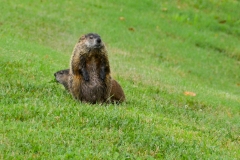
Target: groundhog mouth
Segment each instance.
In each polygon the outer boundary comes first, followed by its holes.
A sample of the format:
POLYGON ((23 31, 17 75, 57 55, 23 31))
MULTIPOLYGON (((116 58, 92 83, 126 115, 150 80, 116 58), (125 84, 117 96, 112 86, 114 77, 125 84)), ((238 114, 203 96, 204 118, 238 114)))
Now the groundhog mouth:
POLYGON ((103 46, 104 45, 98 44, 97 44, 93 46, 93 49, 101 49, 103 46))
POLYGON ((87 53, 99 53, 103 47, 102 45, 96 45, 94 46, 90 48, 89 47, 89 52, 87 53))

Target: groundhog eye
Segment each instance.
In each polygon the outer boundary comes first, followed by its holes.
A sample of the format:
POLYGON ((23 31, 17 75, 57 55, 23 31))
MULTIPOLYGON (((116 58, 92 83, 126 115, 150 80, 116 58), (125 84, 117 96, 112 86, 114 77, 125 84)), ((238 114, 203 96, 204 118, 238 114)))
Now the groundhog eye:
POLYGON ((93 39, 93 36, 90 36, 90 39, 93 39))

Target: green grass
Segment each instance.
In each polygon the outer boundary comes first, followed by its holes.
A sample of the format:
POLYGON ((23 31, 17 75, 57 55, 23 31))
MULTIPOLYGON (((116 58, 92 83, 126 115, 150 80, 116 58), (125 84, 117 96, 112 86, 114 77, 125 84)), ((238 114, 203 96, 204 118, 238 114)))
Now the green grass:
POLYGON ((240 159, 240 39, 240 2, 236 0, 182 1, 160 1, 154 0, 136 1, 104 1, 96 0, 79 2, 75 1, 10 1, 0 0, 1 5, 0 30, 0 159, 232 159, 240 159), (77 102, 65 91, 63 86, 53 82, 53 73, 59 70, 69 68, 69 62, 72 50, 80 35, 90 32, 94 32, 100 34, 108 49, 112 75, 121 85, 125 92, 127 101, 120 105, 93 105, 77 102), (184 96, 185 91, 195 92, 196 96, 184 96))

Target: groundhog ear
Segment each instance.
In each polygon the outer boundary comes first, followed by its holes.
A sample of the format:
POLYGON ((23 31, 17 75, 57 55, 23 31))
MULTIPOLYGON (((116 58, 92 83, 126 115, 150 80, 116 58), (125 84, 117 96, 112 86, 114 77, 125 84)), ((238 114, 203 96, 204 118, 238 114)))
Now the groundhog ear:
POLYGON ((85 35, 84 35, 79 38, 79 42, 85 39, 85 35))

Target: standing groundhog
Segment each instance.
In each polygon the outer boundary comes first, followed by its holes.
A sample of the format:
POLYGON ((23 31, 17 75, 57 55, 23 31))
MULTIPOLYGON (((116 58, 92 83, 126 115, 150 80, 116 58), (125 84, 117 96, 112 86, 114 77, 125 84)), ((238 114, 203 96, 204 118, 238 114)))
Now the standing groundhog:
POLYGON ((73 97, 78 100, 86 102, 94 103, 101 102, 99 103, 105 102, 109 100, 112 83, 111 82, 110 69, 107 52, 106 48, 99 35, 92 33, 84 35, 80 38, 73 51, 70 63, 69 80, 69 90, 73 97))
MULTIPOLYGON (((122 88, 118 82, 115 80, 113 79, 111 80, 112 86, 110 94, 110 101, 113 103, 120 103, 124 101, 125 101, 125 96, 124 92, 122 88)), ((69 91, 68 83, 69 77, 69 69, 64 69, 66 70, 61 70, 55 73, 54 74, 55 77, 57 82, 59 82, 59 83, 64 85, 65 89, 69 91)))

